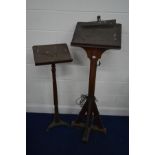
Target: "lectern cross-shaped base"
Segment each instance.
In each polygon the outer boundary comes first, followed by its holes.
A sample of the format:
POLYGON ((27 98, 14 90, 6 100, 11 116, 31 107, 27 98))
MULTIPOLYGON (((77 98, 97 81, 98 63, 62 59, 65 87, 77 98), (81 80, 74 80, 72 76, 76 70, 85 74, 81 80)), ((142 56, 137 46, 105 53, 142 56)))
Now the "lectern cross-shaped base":
POLYGON ((89 48, 88 47, 86 48, 86 47, 84 48, 86 52, 88 57, 90 60, 90 67, 89 84, 88 97, 87 97, 85 102, 79 114, 77 120, 72 122, 72 126, 84 128, 84 133, 82 139, 84 142, 88 142, 90 131, 93 130, 97 131, 102 132, 105 134, 106 134, 106 128, 104 128, 100 119, 99 112, 96 105, 94 93, 95 89, 96 74, 97 62, 99 58, 101 58, 102 53, 106 50, 105 49, 89 48))
POLYGON ((53 45, 43 45, 33 46, 33 51, 34 55, 35 65, 46 65, 51 64, 52 77, 53 81, 53 87, 54 105, 54 117, 52 121, 48 126, 47 131, 52 128, 64 125, 62 126, 68 126, 68 124, 62 120, 61 119, 59 115, 58 106, 58 97, 57 90, 56 73, 56 65, 54 64, 58 63, 71 62, 72 60, 68 49, 67 44, 55 44, 53 45))

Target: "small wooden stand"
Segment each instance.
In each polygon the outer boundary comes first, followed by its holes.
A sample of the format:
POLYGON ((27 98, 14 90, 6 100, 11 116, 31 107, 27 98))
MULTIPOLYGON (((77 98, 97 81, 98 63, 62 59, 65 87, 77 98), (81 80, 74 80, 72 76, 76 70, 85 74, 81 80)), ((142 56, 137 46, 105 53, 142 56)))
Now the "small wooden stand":
POLYGON ((121 45, 121 24, 116 24, 116 20, 102 21, 100 20, 100 16, 98 16, 96 22, 78 22, 75 30, 71 45, 81 47, 85 50, 90 61, 90 68, 89 81, 88 96, 79 114, 77 119, 73 122, 72 121, 72 126, 84 128, 84 133, 81 141, 88 142, 89 136, 91 130, 95 130, 103 133, 106 134, 106 128, 104 128, 100 119, 99 113, 95 100, 95 95, 94 97, 95 89, 96 74, 97 62, 99 58, 100 60, 102 53, 109 49, 120 49, 121 45))
POLYGON ((53 87, 54 105, 54 117, 52 121, 49 125, 47 129, 47 131, 51 128, 63 125, 66 126, 68 126, 68 124, 62 120, 60 119, 58 107, 58 97, 57 90, 56 73, 56 65, 54 64, 58 63, 71 62, 72 60, 68 49, 67 44, 56 44, 54 45, 45 45, 33 46, 33 50, 34 54, 35 65, 44 65, 51 64, 51 68, 53 83, 53 87))

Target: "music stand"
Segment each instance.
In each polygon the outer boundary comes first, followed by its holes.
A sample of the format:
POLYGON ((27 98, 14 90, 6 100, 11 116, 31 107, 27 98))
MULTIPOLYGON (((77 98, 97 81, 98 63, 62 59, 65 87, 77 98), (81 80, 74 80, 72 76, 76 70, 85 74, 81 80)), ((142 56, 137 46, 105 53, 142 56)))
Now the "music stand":
POLYGON ((41 65, 47 65, 51 64, 52 77, 53 81, 53 87, 54 105, 54 116, 53 120, 49 125, 47 129, 47 131, 51 128, 62 125, 68 126, 68 124, 62 120, 61 120, 59 116, 58 103, 57 85, 56 76, 56 63, 64 63, 73 61, 73 59, 71 58, 69 50, 67 44, 54 44, 52 45, 39 45, 33 46, 34 59, 35 63, 36 66, 41 65))

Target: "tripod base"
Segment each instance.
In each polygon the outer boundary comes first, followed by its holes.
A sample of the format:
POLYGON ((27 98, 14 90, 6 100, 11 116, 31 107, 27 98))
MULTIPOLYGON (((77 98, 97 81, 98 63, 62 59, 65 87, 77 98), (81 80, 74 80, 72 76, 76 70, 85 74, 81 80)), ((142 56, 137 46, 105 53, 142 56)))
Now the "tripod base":
POLYGON ((70 127, 68 126, 70 125, 58 117, 54 117, 53 121, 50 123, 46 131, 48 131, 52 128, 62 126, 70 127))

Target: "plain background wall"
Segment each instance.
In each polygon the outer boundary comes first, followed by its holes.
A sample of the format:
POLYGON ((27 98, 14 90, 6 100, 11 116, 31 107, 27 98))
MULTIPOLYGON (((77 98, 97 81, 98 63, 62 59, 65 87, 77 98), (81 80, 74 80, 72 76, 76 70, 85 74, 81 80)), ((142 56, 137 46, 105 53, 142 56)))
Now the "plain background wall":
POLYGON ((27 0, 27 47, 26 51, 27 61, 27 112, 44 112, 49 113, 53 112, 53 102, 52 81, 50 66, 35 66, 33 58, 32 46, 42 44, 67 43, 68 45, 72 56, 74 60, 72 63, 58 64, 57 67, 57 79, 59 103, 60 113, 77 113, 80 111, 81 107, 74 102, 82 93, 87 94, 89 71, 89 61, 84 51, 80 48, 70 46, 71 41, 76 24, 79 21, 95 21, 97 16, 100 15, 102 20, 107 19, 116 19, 118 23, 122 24, 122 50, 109 50, 102 55, 101 64, 97 69, 96 90, 95 94, 98 100, 98 107, 101 114, 110 115, 128 115, 129 97, 129 80, 128 76, 129 72, 129 33, 128 10, 128 0, 27 0))

